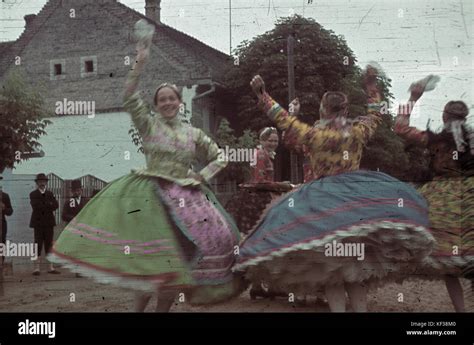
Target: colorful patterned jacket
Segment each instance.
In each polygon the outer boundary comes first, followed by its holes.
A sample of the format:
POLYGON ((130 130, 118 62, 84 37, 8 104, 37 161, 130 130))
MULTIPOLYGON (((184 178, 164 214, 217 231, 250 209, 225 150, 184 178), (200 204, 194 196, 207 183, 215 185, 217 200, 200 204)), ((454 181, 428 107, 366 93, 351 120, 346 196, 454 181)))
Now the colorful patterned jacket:
POLYGON ((334 175, 359 169, 362 152, 364 147, 381 122, 380 109, 380 95, 376 94, 368 98, 368 112, 366 116, 362 116, 356 119, 353 123, 342 130, 331 123, 325 126, 310 126, 303 122, 292 116, 265 92, 262 101, 259 105, 262 109, 290 139, 295 147, 306 147, 308 151, 307 154, 310 161, 310 170, 313 174, 313 179, 334 175))

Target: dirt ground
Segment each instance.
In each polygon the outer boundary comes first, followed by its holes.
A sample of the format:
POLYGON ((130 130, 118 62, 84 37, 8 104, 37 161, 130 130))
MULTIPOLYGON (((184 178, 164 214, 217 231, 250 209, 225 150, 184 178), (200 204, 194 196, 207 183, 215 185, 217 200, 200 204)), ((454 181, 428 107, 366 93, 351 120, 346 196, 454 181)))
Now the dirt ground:
MULTIPOLYGON (((19 264, 13 264, 13 272, 6 272, 4 279, 4 296, 0 298, 0 312, 133 312, 133 292, 123 289, 96 283, 86 278, 78 278, 66 269, 60 269, 62 273, 58 275, 53 275, 46 273, 46 267, 42 268, 41 276, 32 276, 32 264, 26 261, 19 264), (71 302, 70 297, 71 292, 75 294, 75 301, 71 302)), ((368 303, 368 309, 372 312, 454 312, 453 308, 443 281, 410 280, 401 284, 389 284, 369 294, 368 303), (403 293, 403 302, 399 302, 399 293, 403 293)), ((307 306, 296 305, 289 302, 287 298, 278 298, 273 301, 265 299, 250 300, 248 290, 237 298, 222 304, 209 306, 192 306, 184 302, 175 304, 172 308, 171 312, 325 312, 329 311, 327 304, 320 300, 316 302, 314 298, 308 297, 307 306)), ((463 279, 463 285, 466 292, 466 303, 467 311, 474 311, 474 299, 469 282, 463 279)), ((146 311, 152 312, 156 300, 152 300, 146 311)))

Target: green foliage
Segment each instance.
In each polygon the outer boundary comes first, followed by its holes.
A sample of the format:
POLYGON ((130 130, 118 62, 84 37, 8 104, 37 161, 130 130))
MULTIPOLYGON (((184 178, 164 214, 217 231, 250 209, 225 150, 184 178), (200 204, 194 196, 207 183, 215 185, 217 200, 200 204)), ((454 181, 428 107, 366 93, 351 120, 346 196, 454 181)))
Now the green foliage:
MULTIPOLYGON (((319 117, 319 108, 322 95, 327 91, 342 91, 348 95, 350 105, 349 110, 350 117, 365 115, 367 110, 367 98, 362 86, 361 69, 355 64, 357 60, 352 51, 347 45, 343 37, 336 35, 333 31, 325 29, 313 19, 296 16, 279 19, 274 29, 256 37, 251 41, 244 41, 233 51, 238 63, 234 63, 227 72, 226 84, 236 100, 237 113, 231 124, 237 131, 242 132, 246 129, 257 131, 266 126, 272 125, 271 121, 258 109, 255 97, 248 84, 254 75, 260 74, 265 81, 267 90, 276 101, 285 107, 288 103, 287 37, 291 34, 296 38, 294 49, 295 77, 295 93, 301 104, 300 120, 312 125, 319 117)), ((415 157, 405 152, 404 141, 393 132, 393 114, 383 115, 383 121, 365 150, 360 168, 382 171, 399 178, 421 175, 421 171, 413 171, 413 167, 425 169, 425 165, 413 165, 415 157)), ((384 98, 388 103, 393 97, 390 92, 391 80, 383 76, 378 76, 378 83, 384 98)))
POLYGON ((41 146, 38 141, 41 136, 46 134, 45 127, 52 122, 43 118, 47 116, 41 93, 28 84, 23 73, 15 71, 8 75, 3 86, 0 91, 0 172, 7 168, 13 168, 15 164, 28 159, 23 153, 39 150, 41 146))
MULTIPOLYGON (((256 132, 246 129, 242 135, 238 137, 234 135, 235 131, 231 128, 228 119, 222 119, 216 133, 215 141, 222 148, 227 147, 235 149, 244 148, 256 148, 258 141, 256 132)), ((232 180, 241 183, 248 180, 250 178, 251 170, 250 166, 248 162, 229 162, 227 166, 219 175, 219 179, 226 180, 232 180)))
MULTIPOLYGON (((356 58, 342 37, 336 35, 331 31, 325 29, 313 19, 298 16, 279 19, 274 29, 256 37, 252 42, 245 41, 237 47, 234 53, 238 58, 239 64, 231 67, 227 74, 226 82, 237 101, 237 119, 231 124, 238 130, 250 129, 257 131, 266 126, 271 125, 270 121, 264 117, 256 106, 256 100, 249 86, 250 79, 256 74, 261 74, 266 83, 266 88, 277 102, 283 105, 288 105, 287 38, 292 33, 295 38, 294 54, 295 74, 295 90, 301 104, 301 118, 308 123, 313 123, 318 117, 318 111, 321 97, 327 90, 342 90, 351 95, 355 93, 359 83, 360 75, 360 69, 354 65, 356 58)), ((363 97, 358 101, 361 108, 365 101, 363 97)))

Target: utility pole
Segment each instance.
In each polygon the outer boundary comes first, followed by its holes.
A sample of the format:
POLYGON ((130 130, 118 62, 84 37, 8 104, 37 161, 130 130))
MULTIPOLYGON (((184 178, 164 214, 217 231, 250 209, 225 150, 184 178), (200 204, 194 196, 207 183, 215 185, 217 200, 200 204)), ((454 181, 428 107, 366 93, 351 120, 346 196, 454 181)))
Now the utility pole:
MULTIPOLYGON (((287 42, 288 64, 288 104, 292 102, 295 97, 295 87, 294 64, 294 50, 295 40, 292 32, 288 37, 287 42)), ((296 184, 300 182, 298 171, 299 162, 298 161, 298 155, 293 152, 290 152, 290 178, 292 183, 296 184)))
MULTIPOLYGON (((4 297, 4 288, 3 284, 4 272, 4 258, 0 257, 0 297, 4 297)), ((4 202, 3 201, 2 194, 3 181, 2 183, 3 178, 2 173, 3 175, 4 167, 0 167, 0 203, 4 202)), ((2 238, 4 229, 3 228, 3 223, 2 219, 3 209, 4 208, 0 207, 0 238, 2 238)))
POLYGON ((232 27, 231 10, 232 10, 231 3, 232 0, 229 0, 229 54, 231 57, 232 53, 232 27))

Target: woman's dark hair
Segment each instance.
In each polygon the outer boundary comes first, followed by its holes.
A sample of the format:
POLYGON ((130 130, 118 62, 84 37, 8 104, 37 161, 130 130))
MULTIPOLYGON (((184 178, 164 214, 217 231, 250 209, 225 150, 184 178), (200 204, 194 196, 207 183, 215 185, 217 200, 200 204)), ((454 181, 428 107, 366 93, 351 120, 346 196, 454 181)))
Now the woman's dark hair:
POLYGON ((321 119, 331 117, 336 117, 345 115, 348 104, 348 99, 346 95, 342 92, 327 91, 323 96, 321 100, 320 111, 321 119))
POLYGON ((443 119, 445 122, 451 120, 462 120, 466 118, 469 112, 467 105, 462 101, 449 101, 445 106, 443 112, 443 119))

